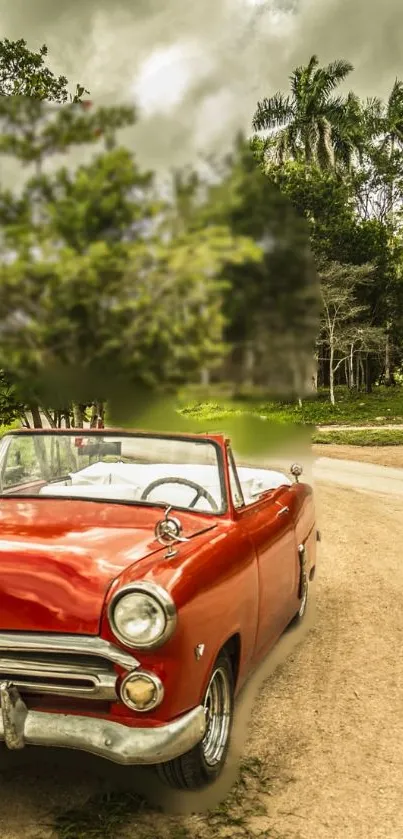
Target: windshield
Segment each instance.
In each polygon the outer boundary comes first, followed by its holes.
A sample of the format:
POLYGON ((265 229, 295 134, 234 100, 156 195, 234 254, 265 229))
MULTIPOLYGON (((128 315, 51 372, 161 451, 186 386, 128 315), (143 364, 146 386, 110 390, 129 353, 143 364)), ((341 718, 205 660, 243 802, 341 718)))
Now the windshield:
POLYGON ((3 440, 0 452, 0 487, 2 495, 33 495, 144 504, 168 504, 180 509, 211 513, 222 513, 225 508, 225 492, 221 467, 219 447, 210 441, 147 435, 133 435, 117 436, 85 433, 75 433, 34 433, 8 435, 3 440))

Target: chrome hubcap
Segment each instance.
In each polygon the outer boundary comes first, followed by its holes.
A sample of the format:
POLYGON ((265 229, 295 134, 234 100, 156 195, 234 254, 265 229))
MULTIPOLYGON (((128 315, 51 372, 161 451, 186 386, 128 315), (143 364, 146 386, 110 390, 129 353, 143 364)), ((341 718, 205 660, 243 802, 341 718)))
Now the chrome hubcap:
POLYGON ((231 717, 231 693, 226 670, 219 668, 214 671, 208 687, 204 703, 204 708, 206 719, 206 731, 201 745, 206 763, 210 766, 214 766, 221 761, 229 737, 231 717))

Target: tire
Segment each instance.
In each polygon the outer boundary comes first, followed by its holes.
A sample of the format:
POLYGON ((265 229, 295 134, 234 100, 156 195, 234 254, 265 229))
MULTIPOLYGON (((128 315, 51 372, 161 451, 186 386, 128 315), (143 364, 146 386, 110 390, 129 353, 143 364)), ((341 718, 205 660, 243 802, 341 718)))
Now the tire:
POLYGON ((190 751, 169 762, 157 766, 156 770, 159 777, 166 785, 177 789, 196 790, 204 788, 215 781, 221 773, 225 764, 229 748, 234 712, 234 679, 231 661, 224 649, 219 655, 214 665, 207 690, 203 702, 206 709, 210 708, 210 713, 214 714, 214 705, 218 708, 217 713, 211 717, 203 740, 190 751))

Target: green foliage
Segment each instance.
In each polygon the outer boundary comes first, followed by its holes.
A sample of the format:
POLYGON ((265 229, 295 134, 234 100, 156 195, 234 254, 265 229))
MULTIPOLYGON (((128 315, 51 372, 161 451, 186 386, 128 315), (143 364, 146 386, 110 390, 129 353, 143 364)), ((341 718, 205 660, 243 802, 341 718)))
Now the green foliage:
POLYGON ((324 389, 319 391, 315 398, 303 400, 301 405, 287 401, 269 401, 260 394, 246 394, 242 400, 238 398, 222 398, 220 393, 211 393, 210 400, 215 394, 217 402, 207 401, 202 392, 196 400, 191 389, 184 390, 181 397, 181 409, 186 416, 195 416, 201 420, 218 421, 231 415, 251 414, 266 417, 270 422, 280 424, 327 425, 362 425, 403 424, 403 387, 389 388, 377 387, 372 394, 352 392, 340 386, 336 391, 336 402, 334 406, 330 404, 328 391, 324 389))
MULTIPOLYGON (((228 291, 224 298, 224 310, 227 322, 226 337, 233 346, 252 351, 255 381, 265 384, 276 392, 303 392, 319 326, 319 288, 317 276, 308 247, 308 232, 305 222, 297 217, 287 198, 258 168, 248 144, 240 136, 226 167, 222 170, 220 184, 211 187, 205 204, 199 215, 199 225, 213 222, 226 223, 236 234, 252 237, 261 244, 263 251, 262 262, 236 267, 227 274, 229 280, 228 291)), ((236 377, 240 361, 239 356, 233 355, 232 372, 236 377)))
POLYGON ((315 163, 323 170, 335 168, 349 169, 355 152, 362 150, 361 109, 358 99, 351 92, 345 99, 333 95, 334 91, 347 77, 353 68, 349 62, 342 60, 335 61, 325 67, 320 67, 317 56, 312 56, 308 64, 297 68, 292 73, 290 79, 291 94, 287 96, 279 92, 259 102, 253 120, 253 128, 258 131, 272 131, 266 139, 255 137, 254 150, 263 163, 268 159, 281 165, 288 159, 300 160, 308 164, 315 163))
POLYGON ((364 446, 403 446, 403 430, 398 430, 381 428, 374 430, 350 430, 318 431, 313 434, 312 443, 317 444, 364 446))
POLYGON ((49 236, 81 253, 92 243, 104 241, 115 243, 136 238, 138 224, 145 223, 154 215, 156 208, 150 194, 153 173, 140 171, 131 153, 123 148, 117 148, 98 155, 88 164, 79 166, 73 173, 65 168, 61 169, 52 177, 31 180, 27 192, 38 200, 38 193, 43 197, 40 214, 42 230, 48 228, 49 236))
MULTIPOLYGON (((259 263, 262 251, 249 236, 233 234, 229 224, 210 223, 196 235, 188 223, 178 226, 164 203, 155 196, 152 173, 140 171, 132 154, 118 145, 117 132, 135 122, 135 110, 131 107, 92 108, 90 101, 59 106, 67 98, 61 93, 57 99, 51 76, 45 72, 42 95, 26 94, 23 59, 13 67, 21 95, 5 97, 0 103, 0 152, 27 166, 27 178, 19 195, 7 190, 0 194, 0 214, 3 254, 0 270, 0 362, 21 403, 43 400, 64 410, 72 395, 81 402, 106 396, 116 377, 130 385, 149 389, 172 387, 196 375, 204 363, 213 366, 224 354, 222 297, 226 286, 226 266, 259 263), (89 163, 48 172, 48 160, 79 146, 94 146, 97 153, 89 163), (99 152, 99 140, 104 141, 104 150, 99 152)), ((178 183, 177 195, 188 188, 178 183)))
POLYGON ((30 51, 25 40, 21 39, 13 42, 6 38, 0 41, 0 96, 18 97, 20 96, 63 103, 69 101, 80 101, 83 95, 88 93, 81 84, 76 84, 76 90, 74 95, 69 94, 67 86, 69 81, 63 75, 56 78, 52 72, 45 63, 48 53, 47 45, 43 45, 38 52, 30 51))
POLYGON ((107 241, 92 242, 82 254, 70 246, 48 252, 47 258, 37 259, 22 257, 0 267, 0 325, 2 332, 0 364, 18 383, 20 392, 28 398, 34 388, 49 391, 65 374, 66 382, 75 378, 79 391, 83 383, 92 390, 90 398, 97 398, 96 388, 102 383, 102 394, 106 394, 117 374, 134 384, 150 387, 175 386, 191 377, 204 363, 213 361, 223 353, 222 335, 221 289, 215 278, 224 264, 260 258, 260 250, 247 239, 231 237, 226 228, 207 229, 203 235, 188 235, 165 244, 159 240, 110 245, 107 241))
MULTIPOLYGON (((67 411, 66 392, 74 392, 82 405, 108 395, 109 382, 119 379, 121 387, 169 390, 208 374, 219 380, 227 376, 239 386, 260 385, 276 395, 301 396, 311 388, 313 351, 319 356, 319 382, 328 383, 330 342, 323 317, 331 283, 336 309, 347 278, 350 297, 344 295, 345 318, 337 341, 332 340, 333 372, 344 376, 344 359, 350 351, 370 389, 386 369, 396 370, 403 360, 403 239, 401 230, 403 85, 397 80, 386 103, 373 99, 363 103, 352 93, 341 97, 336 90, 353 69, 347 61, 335 61, 323 68, 316 57, 292 72, 290 95, 277 94, 258 103, 253 127, 273 132, 269 143, 255 136, 251 146, 240 135, 230 157, 210 164, 214 177, 211 181, 193 167, 172 174, 170 200, 162 200, 152 172, 142 171, 131 152, 119 144, 120 129, 133 125, 137 116, 134 107, 93 107, 82 85, 70 96, 66 78, 56 78, 47 65, 47 49, 31 52, 24 41, 4 40, 0 42, 0 152, 21 165, 26 178, 20 189, 0 189, 0 221, 2 257, 0 268, 0 363, 5 371, 0 389, 0 410, 7 421, 19 415, 25 403, 46 399, 67 411), (88 163, 56 167, 57 156, 81 149, 95 152, 88 163)), ((350 387, 361 386, 356 376, 350 387)))

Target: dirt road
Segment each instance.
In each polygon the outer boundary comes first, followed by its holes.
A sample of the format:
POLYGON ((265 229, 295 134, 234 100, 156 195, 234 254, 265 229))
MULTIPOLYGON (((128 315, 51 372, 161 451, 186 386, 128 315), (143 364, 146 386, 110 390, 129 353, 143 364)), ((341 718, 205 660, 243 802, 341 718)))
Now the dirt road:
MULTIPOLYGON (((228 837, 290 839, 403 839, 403 669, 401 651, 403 639, 403 502, 398 496, 359 492, 336 486, 317 486, 320 526, 323 537, 317 587, 315 623, 307 635, 287 634, 247 690, 239 706, 234 748, 244 753, 243 778, 218 810, 217 804, 233 783, 233 770, 229 770, 220 787, 202 798, 172 796, 166 806, 199 812, 206 805, 215 809, 211 814, 169 816, 155 813, 132 815, 121 835, 131 839, 163 839, 228 837), (244 726, 256 690, 259 694, 254 706, 249 733, 244 726)), ((77 831, 61 834, 52 829, 55 808, 80 807, 83 815, 87 796, 133 784, 153 797, 149 775, 114 768, 87 756, 33 749, 17 754, 0 752, 0 834, 3 839, 30 839, 63 835, 75 839, 90 834, 77 831)), ((113 836, 108 806, 99 802, 99 810, 107 820, 92 837, 113 836)), ((71 816, 73 826, 79 823, 80 815, 71 816)))

